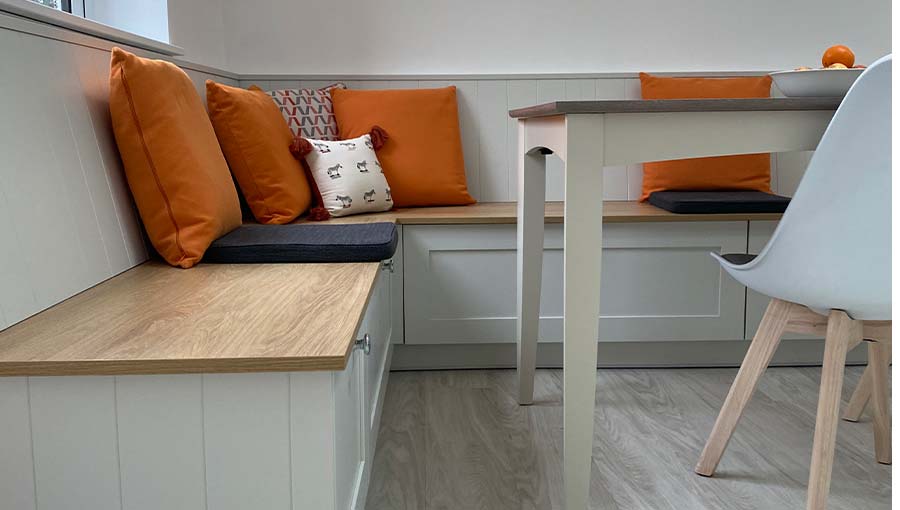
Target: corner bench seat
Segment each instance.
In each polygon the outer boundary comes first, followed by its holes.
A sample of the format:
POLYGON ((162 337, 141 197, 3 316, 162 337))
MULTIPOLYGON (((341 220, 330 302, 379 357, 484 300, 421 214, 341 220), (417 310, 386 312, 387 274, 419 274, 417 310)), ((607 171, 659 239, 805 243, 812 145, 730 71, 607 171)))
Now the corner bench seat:
MULTIPOLYGON (((341 370, 345 368, 379 273, 380 263, 199 265, 189 270, 176 269, 152 260, 131 269, 0 332, 0 376, 93 375, 341 370)), ((515 224, 516 203, 482 203, 469 206, 408 209, 331 219, 331 223, 393 222, 410 225, 515 224)), ((781 214, 674 214, 641 202, 606 202, 603 221, 615 223, 778 220, 781 214)), ((562 223, 563 203, 547 203, 547 223, 562 223)))
MULTIPOLYGON (((466 206, 458 206, 415 208, 403 208, 381 213, 357 215, 340 218, 333 218, 327 223, 360 223, 384 221, 394 221, 398 224, 405 225, 476 224, 515 224, 517 220, 516 202, 485 202, 466 206)), ((717 214, 676 214, 646 203, 634 201, 604 201, 603 222, 612 223, 726 221, 764 221, 779 220, 782 213, 739 213, 717 214)), ((547 202, 545 209, 545 218, 547 223, 563 223, 564 202, 547 202)), ((307 222, 302 219, 298 222, 307 222)))

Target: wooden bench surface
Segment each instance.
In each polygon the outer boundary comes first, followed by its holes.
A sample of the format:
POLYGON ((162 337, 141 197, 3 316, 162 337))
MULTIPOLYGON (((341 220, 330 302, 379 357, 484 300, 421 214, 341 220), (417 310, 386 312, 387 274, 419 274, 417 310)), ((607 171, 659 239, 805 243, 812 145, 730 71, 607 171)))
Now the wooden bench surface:
MULTIPOLYGON (((343 370, 379 271, 379 263, 222 265, 205 263, 188 270, 173 268, 158 262, 144 263, 0 332, 0 376, 149 374, 329 370, 343 370)), ((336 218, 329 223, 392 221, 407 225, 472 224, 514 224, 517 220, 515 203, 483 203, 470 206, 402 209, 385 213, 336 218)), ((608 222, 717 221, 778 220, 779 214, 678 215, 637 202, 606 202, 603 219, 608 222)), ((563 205, 558 203, 547 203, 547 222, 562 223, 563 205)))
POLYGON ((379 270, 379 263, 226 265, 202 264, 187 270, 171 267, 159 262, 146 262, 0 332, 0 375, 34 375, 125 374, 324 370, 343 370, 379 270))
MULTIPOLYGON (((343 218, 333 218, 327 223, 361 223, 385 221, 393 221, 399 224, 406 225, 465 224, 515 224, 517 220, 516 204, 511 202, 486 202, 467 206, 414 208, 403 208, 382 213, 351 216, 343 218)), ((678 214, 669 212, 649 204, 633 201, 605 201, 604 205, 603 220, 608 223, 727 221, 768 221, 780 219, 781 213, 692 214, 678 214)), ((563 202, 547 202, 545 216, 547 223, 563 223, 563 202)))

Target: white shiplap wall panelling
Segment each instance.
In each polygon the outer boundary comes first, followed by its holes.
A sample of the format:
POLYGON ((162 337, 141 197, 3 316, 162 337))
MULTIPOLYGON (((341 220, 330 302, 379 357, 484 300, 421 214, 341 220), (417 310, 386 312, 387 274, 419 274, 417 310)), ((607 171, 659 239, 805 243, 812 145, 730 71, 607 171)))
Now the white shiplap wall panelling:
POLYGON ((34 377, 29 379, 36 495, 39 509, 88 508, 95 510, 119 510, 121 506, 115 394, 114 377, 85 376, 81 377, 34 377))
MULTIPOLYGON (((552 201, 563 200, 564 196, 564 165, 561 159, 554 154, 546 157, 546 174, 545 191, 547 199, 552 201)), ((535 102, 542 103, 567 99, 567 85, 566 80, 538 80, 537 85, 537 97, 535 102)), ((516 120, 510 120, 513 127, 512 137, 508 142, 511 148, 511 175, 517 175, 516 171, 520 155, 516 153, 518 144, 517 138, 518 134, 516 120)), ((512 189, 510 197, 511 201, 516 199, 517 189, 512 189)), ((576 87, 580 94, 582 89, 576 87)), ((595 96, 596 86, 593 95, 595 96)))
POLYGON ((5 73, 0 80, 4 121, 0 127, 0 146, 5 158, 0 178, 0 228, 6 241, 0 252, 0 310, 0 327, 6 327, 93 285, 146 259, 146 254, 109 125, 107 86, 109 54, 104 51, 42 38, 7 30, 0 30, 0 57, 11 66, 18 65, 21 72, 5 73))
POLYGON ((478 199, 482 201, 506 201, 510 199, 507 165, 507 82, 503 80, 479 80, 476 85, 476 99, 477 103, 476 116, 479 138, 479 172, 478 199))
POLYGON ((203 409, 208 492, 207 508, 221 510, 244 510, 250 508, 282 509, 291 508, 290 461, 291 446, 289 438, 289 379, 286 373, 252 373, 203 375, 203 409))
POLYGON ((184 510, 206 508, 202 391, 200 375, 155 375, 151 376, 125 376, 116 378, 116 399, 123 510, 184 510))
POLYGON ((793 196, 797 189, 813 154, 813 151, 795 152, 779 153, 775 155, 775 162, 773 167, 777 168, 777 172, 773 171, 773 181, 772 185, 776 193, 787 196, 793 196))
MULTIPOLYGON (((516 200, 518 181, 517 175, 518 159, 517 155, 518 143, 518 129, 517 120, 510 118, 507 110, 536 104, 538 100, 538 80, 508 80, 507 85, 507 101, 504 114, 507 129, 506 138, 506 179, 508 184, 505 198, 485 199, 487 201, 501 200, 512 201, 516 200)), ((499 171, 496 169, 488 169, 488 171, 499 171)))
MULTIPOLYGON (((91 113, 94 134, 104 167, 109 189, 128 256, 128 266, 134 266, 148 259, 147 247, 144 242, 140 219, 130 193, 113 133, 108 105, 109 83, 108 79, 110 55, 105 52, 97 51, 90 53, 94 62, 94 72, 85 69, 86 79, 92 79, 92 86, 85 88, 85 94, 91 113)), ((128 269, 122 266, 119 270, 128 269)))
MULTIPOLYGON (((148 259, 139 218, 127 185, 110 122, 108 100, 109 50, 46 38, 0 28, 0 58, 8 68, 18 71, 0 74, 0 109, 4 116, 0 128, 0 150, 4 156, 0 178, 0 250, 0 330, 148 259)), ((205 79, 210 78, 235 86, 238 80, 186 69, 200 95, 205 98, 205 79)))
POLYGON ((27 379, 23 377, 11 377, 9 378, 0 378, 0 460, 0 501, 3 507, 19 510, 36 510, 33 458, 31 440, 28 386, 27 379))
MULTIPOLYGON (((95 65, 103 54, 93 49, 77 46, 63 45, 67 54, 62 55, 61 70, 66 68, 65 61, 71 61, 71 75, 61 78, 70 85, 64 88, 66 96, 65 103, 71 105, 69 109, 70 126, 77 142, 78 154, 88 188, 101 239, 100 245, 103 249, 109 265, 109 272, 113 274, 123 271, 133 265, 120 222, 119 214, 109 182, 110 164, 114 165, 111 170, 118 174, 122 173, 117 154, 110 154, 116 158, 108 164, 104 159, 99 138, 107 138, 111 133, 108 118, 108 85, 99 74, 100 68, 95 65), (91 130, 82 127, 91 126, 91 130)), ((133 210, 129 198, 125 212, 133 218, 133 210)), ((140 257, 146 256, 141 242, 140 257)))

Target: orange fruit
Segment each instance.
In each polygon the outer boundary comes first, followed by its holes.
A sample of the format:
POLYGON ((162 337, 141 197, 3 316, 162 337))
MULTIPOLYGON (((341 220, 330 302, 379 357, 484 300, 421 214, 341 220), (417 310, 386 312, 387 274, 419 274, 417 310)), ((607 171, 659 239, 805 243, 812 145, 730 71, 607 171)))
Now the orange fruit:
POLYGON ((822 63, 823 67, 827 68, 836 63, 842 64, 848 68, 853 67, 855 60, 855 55, 848 47, 841 45, 836 45, 827 49, 822 56, 822 63))

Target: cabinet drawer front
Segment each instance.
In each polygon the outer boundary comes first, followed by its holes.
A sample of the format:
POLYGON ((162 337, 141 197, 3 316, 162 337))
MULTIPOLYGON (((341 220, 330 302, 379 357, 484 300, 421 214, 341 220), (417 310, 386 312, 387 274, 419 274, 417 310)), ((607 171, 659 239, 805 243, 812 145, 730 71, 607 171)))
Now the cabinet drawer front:
MULTIPOLYGON (((601 290, 600 339, 613 341, 743 339, 744 289, 722 272, 709 252, 745 252, 747 226, 746 222, 705 222, 701 223, 613 224, 604 226, 603 268, 601 290)), ((516 337, 516 227, 509 225, 486 225, 482 226, 405 226, 405 278, 406 344, 514 342, 516 337)), ((561 225, 548 225, 546 229, 542 285, 540 336, 542 341, 561 341, 563 301, 563 229, 561 225)))

